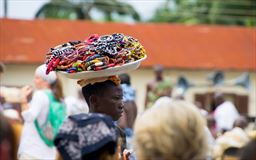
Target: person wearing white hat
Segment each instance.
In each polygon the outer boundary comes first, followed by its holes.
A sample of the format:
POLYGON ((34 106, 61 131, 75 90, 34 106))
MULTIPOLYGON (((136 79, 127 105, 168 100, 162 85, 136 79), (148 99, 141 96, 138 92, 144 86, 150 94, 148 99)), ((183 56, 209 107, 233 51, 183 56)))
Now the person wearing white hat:
POLYGON ((51 72, 50 74, 46 75, 46 65, 40 65, 35 72, 34 80, 35 90, 33 94, 30 102, 28 104, 27 98, 32 92, 33 90, 31 86, 26 86, 21 89, 22 99, 22 112, 21 114, 24 120, 24 125, 22 133, 21 138, 20 144, 18 152, 18 159, 56 159, 56 151, 55 147, 46 141, 43 136, 45 136, 40 132, 40 128, 44 127, 47 122, 48 125, 49 119, 49 114, 51 114, 51 107, 53 102, 51 98, 52 96, 57 102, 61 102, 63 96, 61 87, 60 83, 57 78, 56 72, 51 72))

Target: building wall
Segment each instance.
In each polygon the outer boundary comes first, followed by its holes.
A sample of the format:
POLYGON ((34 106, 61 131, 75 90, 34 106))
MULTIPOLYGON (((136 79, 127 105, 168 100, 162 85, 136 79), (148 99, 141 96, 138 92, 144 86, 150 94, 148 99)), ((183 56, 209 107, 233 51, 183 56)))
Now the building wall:
MULTIPOLYGON (((241 95, 248 94, 249 96, 249 107, 248 109, 249 115, 255 116, 256 114, 256 72, 250 72, 250 77, 251 87, 249 91, 239 86, 235 87, 236 86, 230 87, 232 86, 226 87, 195 87, 188 89, 185 95, 186 99, 192 102, 194 101, 194 93, 204 93, 207 91, 214 91, 233 92, 239 94, 243 94, 241 95)), ((144 102, 146 87, 146 82, 153 79, 154 77, 153 70, 149 69, 140 69, 130 73, 130 74, 132 78, 132 83, 135 88, 137 91, 137 103, 140 109, 139 111, 142 111, 144 106, 144 102)), ((213 71, 201 70, 182 70, 166 69, 164 73, 165 77, 170 77, 172 84, 173 82, 174 86, 179 76, 183 75, 184 76, 192 83, 196 85, 205 84, 209 83, 209 81, 207 81, 207 75, 213 71)), ((238 71, 225 71, 224 73, 226 81, 235 79, 243 73, 244 72, 238 71)), ((175 96, 175 89, 174 87, 173 93, 175 96)))
MULTIPOLYGON (((37 65, 31 65, 7 64, 6 67, 6 71, 1 81, 1 85, 11 85, 20 86, 28 84, 31 85, 33 84, 33 77, 34 71, 37 65)), ((129 73, 131 77, 132 85, 136 90, 137 98, 136 96, 136 101, 139 108, 139 112, 142 112, 144 108, 144 102, 146 87, 146 83, 153 79, 154 77, 153 71, 150 69, 141 69, 141 68, 137 70, 129 73)), ((170 69, 166 69, 164 73, 165 77, 169 77, 174 85, 177 79, 180 75, 184 75, 188 80, 195 84, 206 84, 207 82, 206 78, 208 74, 213 71, 203 70, 184 70, 170 69)), ((249 109, 248 107, 249 115, 256 116, 256 72, 250 72, 251 89, 248 91, 240 87, 222 87, 224 91, 227 90, 249 95, 249 109)), ((60 77, 62 81, 64 88, 64 92, 66 96, 72 95, 77 96, 78 90, 81 88, 76 84, 76 80, 72 80, 60 77)), ((194 88, 189 89, 185 96, 186 100, 193 101, 193 93, 198 92, 204 93, 206 91, 210 88, 194 88)), ((234 79, 241 75, 244 72, 238 71, 225 71, 225 79, 230 80, 234 79)), ((211 90, 215 90, 217 88, 211 88, 211 90)))

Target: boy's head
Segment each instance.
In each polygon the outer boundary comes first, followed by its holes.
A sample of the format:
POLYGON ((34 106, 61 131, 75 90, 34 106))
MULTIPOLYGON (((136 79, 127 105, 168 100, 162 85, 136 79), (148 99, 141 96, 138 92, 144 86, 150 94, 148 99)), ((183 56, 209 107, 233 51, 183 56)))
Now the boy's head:
POLYGON ((85 99, 88 104, 90 112, 104 113, 105 114, 111 116, 114 120, 118 120, 121 116, 123 112, 123 92, 121 86, 117 84, 110 80, 93 84, 89 84, 83 87, 82 88, 82 92, 85 99))

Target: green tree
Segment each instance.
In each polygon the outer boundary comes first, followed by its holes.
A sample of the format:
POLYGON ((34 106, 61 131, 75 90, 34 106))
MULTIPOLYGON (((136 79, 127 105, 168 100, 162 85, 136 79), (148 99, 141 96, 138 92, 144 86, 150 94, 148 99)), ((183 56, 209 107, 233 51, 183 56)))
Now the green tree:
POLYGON ((140 16, 132 6, 126 3, 120 2, 116 0, 76 0, 78 1, 70 0, 51 0, 51 1, 42 6, 38 11, 35 16, 35 18, 39 18, 43 19, 44 18, 67 19, 87 19, 91 20, 110 21, 119 21, 126 20, 125 18, 129 19, 133 21, 140 21, 140 16), (101 17, 97 19, 95 17, 101 17))
POLYGON ((156 10, 155 14, 150 21, 155 22, 170 22, 190 24, 216 24, 233 25, 256 26, 256 0, 232 0, 227 1, 219 0, 166 0, 165 4, 156 10))
POLYGON ((227 1, 215 0, 217 1, 213 1, 212 6, 210 9, 209 22, 213 24, 229 24, 236 25, 255 26, 256 24, 256 0, 248 0, 238 1, 240 0, 227 1))

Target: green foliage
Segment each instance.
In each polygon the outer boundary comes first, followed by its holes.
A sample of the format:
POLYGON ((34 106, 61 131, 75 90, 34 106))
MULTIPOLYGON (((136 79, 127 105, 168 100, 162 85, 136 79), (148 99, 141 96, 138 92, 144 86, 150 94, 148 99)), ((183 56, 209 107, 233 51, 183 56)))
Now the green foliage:
POLYGON ((189 24, 216 24, 231 25, 254 26, 256 25, 256 0, 231 0, 227 1, 221 0, 166 0, 166 3, 164 5, 157 9, 154 15, 150 21, 153 22, 171 22, 189 24))
POLYGON ((73 6, 68 3, 51 2, 46 4, 40 8, 38 12, 37 12, 35 17, 38 18, 46 18, 63 19, 85 19, 85 15, 84 14, 81 10, 81 8, 75 5, 76 6, 73 6))
POLYGON ((115 0, 75 0, 77 1, 71 0, 51 0, 51 1, 47 3, 39 9, 35 16, 35 18, 46 18, 67 19, 87 19, 96 20, 94 15, 91 13, 94 11, 98 13, 95 13, 102 16, 101 21, 121 21, 122 16, 127 16, 134 21, 140 21, 140 17, 138 13, 136 11, 131 5, 115 0))

